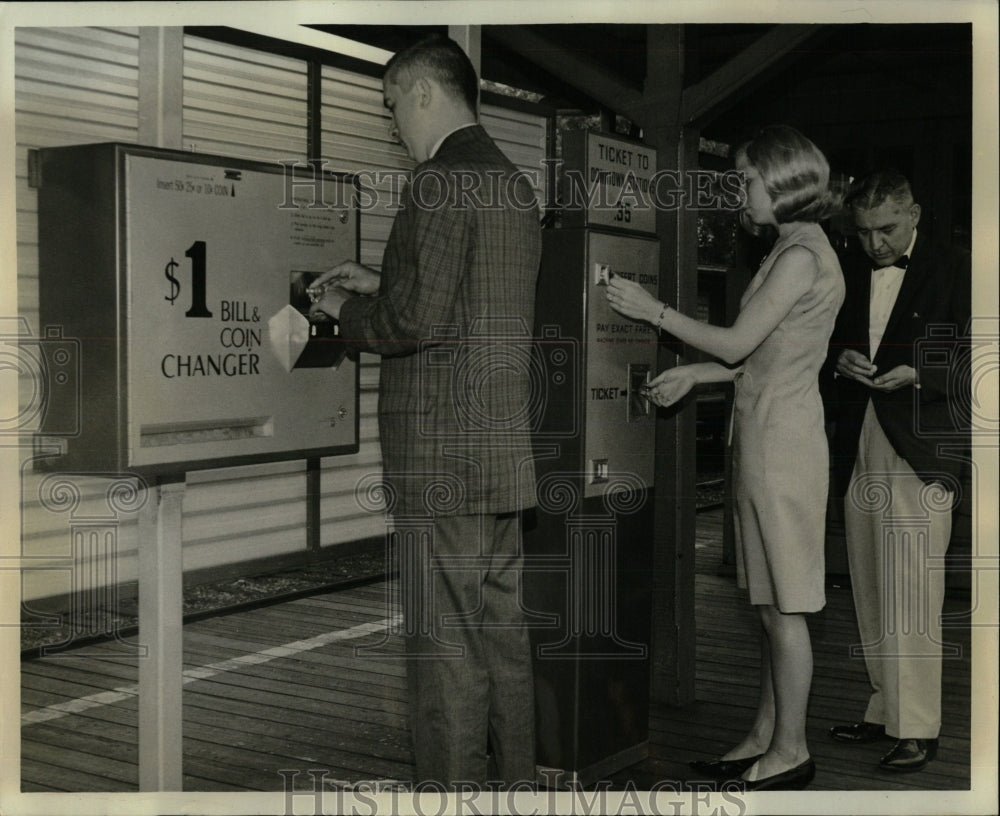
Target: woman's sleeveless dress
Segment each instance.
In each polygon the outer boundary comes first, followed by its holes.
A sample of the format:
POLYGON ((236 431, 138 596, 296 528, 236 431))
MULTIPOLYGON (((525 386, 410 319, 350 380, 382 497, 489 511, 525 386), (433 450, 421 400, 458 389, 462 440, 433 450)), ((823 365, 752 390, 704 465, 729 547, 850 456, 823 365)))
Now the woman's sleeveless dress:
POLYGON ((733 421, 733 469, 738 583, 749 590, 751 604, 773 605, 786 614, 821 610, 825 602, 824 540, 829 476, 829 453, 818 381, 837 313, 844 299, 844 284, 839 262, 819 224, 802 223, 778 240, 741 298, 741 309, 767 278, 778 256, 791 245, 807 247, 817 259, 818 270, 814 283, 771 334, 745 359, 742 373, 736 380, 733 421))

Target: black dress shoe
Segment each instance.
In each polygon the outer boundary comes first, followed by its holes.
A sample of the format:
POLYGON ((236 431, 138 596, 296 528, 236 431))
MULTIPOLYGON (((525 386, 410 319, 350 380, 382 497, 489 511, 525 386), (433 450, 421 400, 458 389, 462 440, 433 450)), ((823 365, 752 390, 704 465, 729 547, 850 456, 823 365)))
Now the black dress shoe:
POLYGON ((859 744, 874 742, 886 736, 884 725, 866 722, 862 721, 854 724, 833 726, 828 732, 831 738, 837 741, 848 743, 859 744))
POLYGON ((938 739, 899 739, 894 746, 880 761, 880 767, 885 770, 900 773, 906 773, 920 771, 937 755, 938 739))
POLYGON ((746 791, 791 791, 804 789, 814 778, 816 769, 815 762, 810 758, 796 767, 780 773, 756 780, 736 780, 744 783, 746 791))
POLYGON ((697 773, 707 778, 722 780, 732 779, 738 777, 755 763, 763 755, 757 755, 750 757, 729 760, 723 759, 695 760, 688 763, 697 773))

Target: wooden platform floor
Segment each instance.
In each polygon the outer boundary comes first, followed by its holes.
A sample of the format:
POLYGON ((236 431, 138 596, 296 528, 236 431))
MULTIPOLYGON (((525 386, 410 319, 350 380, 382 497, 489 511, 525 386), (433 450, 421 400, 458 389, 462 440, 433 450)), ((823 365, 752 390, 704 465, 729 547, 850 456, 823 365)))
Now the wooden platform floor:
MULTIPOLYGON (((943 724, 937 759, 919 774, 885 774, 876 767, 879 759, 892 745, 891 740, 863 746, 847 746, 828 739, 827 732, 832 725, 861 719, 870 693, 863 659, 851 657, 850 646, 859 642, 850 587, 845 582, 828 584, 826 608, 809 619, 815 665, 807 728, 810 751, 817 764, 817 774, 809 790, 865 791, 878 790, 968 790, 970 786, 970 631, 965 622, 946 629, 945 640, 958 654, 943 661, 943 724)), ((651 785, 660 779, 689 779, 692 774, 686 760, 716 756, 732 747, 752 725, 758 690, 759 627, 756 616, 731 577, 718 576, 721 559, 721 511, 699 515, 696 543, 696 624, 697 628, 696 703, 680 708, 653 706, 650 723, 650 758, 613 779, 622 784, 628 778, 651 785)), ((960 618, 969 609, 968 599, 948 599, 944 612, 960 618)))
MULTIPOLYGON (((187 624, 184 629, 185 667, 184 716, 184 788, 188 791, 282 791, 287 777, 298 770, 310 788, 309 769, 326 769, 326 784, 410 779, 412 758, 408 741, 404 673, 397 637, 386 634, 394 612, 387 599, 391 584, 377 584, 187 624)), ((22 662, 22 790, 27 791, 137 791, 137 660, 128 648, 114 643, 22 662)), ((650 758, 611 777, 615 788, 631 783, 641 791, 662 780, 689 780, 688 758, 722 753, 742 735, 752 719, 757 693, 757 623, 731 578, 718 576, 722 513, 713 511, 699 515, 697 599, 697 702, 683 708, 652 707, 650 758)), ((810 619, 816 667, 809 719, 810 748, 819 765, 814 790, 967 790, 969 786, 970 659, 968 627, 948 629, 945 639, 958 645, 959 656, 944 661, 945 711, 939 758, 921 773, 899 777, 878 772, 876 762, 889 743, 850 748, 830 741, 825 733, 829 725, 861 716, 868 693, 863 660, 849 658, 849 645, 857 641, 849 588, 830 587, 826 609, 810 619)), ((960 614, 969 602, 950 599, 947 611, 960 614)))

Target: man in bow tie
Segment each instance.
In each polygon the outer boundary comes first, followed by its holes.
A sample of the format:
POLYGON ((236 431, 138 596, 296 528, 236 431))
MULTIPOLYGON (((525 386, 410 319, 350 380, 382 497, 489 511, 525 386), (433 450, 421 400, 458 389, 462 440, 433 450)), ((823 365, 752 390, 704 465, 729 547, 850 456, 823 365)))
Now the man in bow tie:
POLYGON ((953 452, 967 442, 969 401, 968 350, 971 286, 969 254, 917 233, 922 208, 914 200, 908 180, 895 171, 879 171, 857 183, 848 198, 863 255, 843 265, 847 294, 830 344, 830 365, 836 370, 834 392, 833 486, 843 498, 847 553, 861 643, 851 654, 864 657, 873 691, 862 721, 833 727, 829 734, 837 741, 856 744, 891 738, 896 742, 879 762, 884 771, 918 772, 935 757, 941 721, 942 608, 945 588, 943 561, 951 535, 951 511, 963 461, 953 452))

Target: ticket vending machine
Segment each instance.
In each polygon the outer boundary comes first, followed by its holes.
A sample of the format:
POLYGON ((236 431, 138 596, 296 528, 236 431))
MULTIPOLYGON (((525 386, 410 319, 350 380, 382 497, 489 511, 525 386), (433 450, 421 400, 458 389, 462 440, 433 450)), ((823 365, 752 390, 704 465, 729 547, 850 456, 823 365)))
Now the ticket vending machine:
POLYGON ((656 295, 659 278, 658 245, 654 237, 655 213, 627 192, 655 172, 655 152, 643 145, 595 133, 564 133, 562 201, 582 190, 587 198, 570 201, 559 228, 545 230, 536 307, 537 350, 544 364, 572 381, 551 389, 535 441, 539 504, 525 532, 525 595, 533 636, 537 722, 537 757, 540 781, 554 787, 591 783, 647 757, 649 707, 655 411, 640 389, 656 373, 657 331, 618 314, 607 305, 604 290, 611 275, 629 277, 656 295), (572 365, 556 366, 566 354, 572 357, 572 365))
POLYGON ((351 178, 310 169, 120 144, 109 143, 38 150, 32 158, 32 181, 38 189, 40 318, 48 346, 64 362, 40 431, 66 437, 65 455, 39 461, 42 467, 88 472, 157 474, 284 458, 310 458, 358 450, 358 369, 345 355, 334 323, 309 323, 307 286, 317 275, 341 260, 358 258, 358 221, 351 178))

